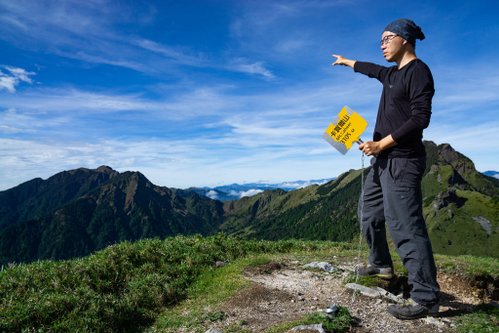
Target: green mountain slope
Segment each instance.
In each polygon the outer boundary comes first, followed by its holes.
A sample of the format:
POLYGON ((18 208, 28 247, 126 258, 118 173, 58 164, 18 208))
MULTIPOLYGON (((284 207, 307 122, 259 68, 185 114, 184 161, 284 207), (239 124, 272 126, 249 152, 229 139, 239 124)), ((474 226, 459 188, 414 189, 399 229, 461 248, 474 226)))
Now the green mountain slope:
MULTIPOLYGON (((449 254, 469 254, 499 257, 499 180, 483 175, 476 170, 472 161, 456 151, 448 144, 437 145, 432 142, 425 142, 427 154, 427 166, 422 183, 424 202, 424 212, 435 252, 449 254)), ((225 217, 220 229, 230 233, 250 238, 271 239, 293 238, 342 241, 349 240, 359 232, 356 211, 361 185, 360 171, 351 170, 330 183, 289 192, 277 191, 267 191, 253 197, 224 203, 225 217)))
POLYGON ((435 252, 450 254, 467 254, 499 257, 499 181, 495 178, 486 176, 476 171, 473 162, 468 158, 452 149, 448 144, 437 146, 433 144, 426 144, 429 161, 426 174, 423 180, 424 204, 425 202, 424 212, 433 246, 435 252))
POLYGON ((335 181, 319 186, 312 186, 294 191, 286 192, 279 190, 265 192, 255 196, 225 203, 225 217, 220 229, 225 232, 249 238, 268 239, 274 240, 292 238, 341 241, 350 239, 357 233, 356 210, 360 188, 360 171, 352 171, 341 175, 335 181))
POLYGON ((144 238, 163 237, 174 235, 198 233, 204 235, 215 233, 222 221, 223 213, 222 204, 192 192, 155 186, 138 172, 126 172, 122 174, 105 167, 94 170, 80 169, 55 175, 46 181, 37 180, 23 184, 13 189, 0 193, 1 197, 10 199, 11 209, 2 200, 2 212, 9 211, 1 215, 0 242, 0 264, 12 261, 29 261, 37 259, 62 259, 85 255, 114 243, 126 240, 132 241, 144 238))

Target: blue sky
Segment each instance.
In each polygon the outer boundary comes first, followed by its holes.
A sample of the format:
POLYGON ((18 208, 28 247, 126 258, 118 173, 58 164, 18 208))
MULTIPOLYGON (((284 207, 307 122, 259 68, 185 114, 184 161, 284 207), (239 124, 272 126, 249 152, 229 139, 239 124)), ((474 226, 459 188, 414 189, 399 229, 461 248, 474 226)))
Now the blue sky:
POLYGON ((155 184, 169 187, 212 186, 235 182, 272 181, 329 178, 361 166, 360 152, 354 149, 344 156, 335 151, 320 136, 344 104, 366 117, 369 123, 365 139, 371 137, 381 89, 381 84, 344 67, 332 67, 332 52, 354 59, 386 64, 378 46, 385 25, 396 18, 409 17, 421 26, 427 38, 417 44, 417 55, 432 68, 436 86, 431 125, 424 133, 425 139, 439 143, 449 143, 457 150, 473 159, 479 171, 499 169, 499 76, 499 2, 493 1, 366 1, 341 0, 321 1, 91 1, 0 0, 0 191, 36 177, 46 178, 60 171, 81 167, 94 168, 106 164, 119 171, 139 170, 155 184))

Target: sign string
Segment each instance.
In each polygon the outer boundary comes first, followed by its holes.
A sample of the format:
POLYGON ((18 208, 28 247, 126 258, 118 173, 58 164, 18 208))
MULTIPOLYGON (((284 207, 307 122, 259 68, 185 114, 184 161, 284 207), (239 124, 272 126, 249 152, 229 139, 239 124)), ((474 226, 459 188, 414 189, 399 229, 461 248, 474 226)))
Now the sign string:
MULTIPOLYGON (((365 159, 365 155, 362 151, 361 160, 361 183, 360 206, 360 211, 358 215, 359 221, 359 238, 358 245, 357 262, 355 268, 356 276, 355 280, 355 284, 358 284, 360 262, 362 246, 362 237, 363 239, 362 230, 363 211, 364 205, 364 177, 365 159)), ((354 303, 357 291, 353 290, 351 303, 354 303)))

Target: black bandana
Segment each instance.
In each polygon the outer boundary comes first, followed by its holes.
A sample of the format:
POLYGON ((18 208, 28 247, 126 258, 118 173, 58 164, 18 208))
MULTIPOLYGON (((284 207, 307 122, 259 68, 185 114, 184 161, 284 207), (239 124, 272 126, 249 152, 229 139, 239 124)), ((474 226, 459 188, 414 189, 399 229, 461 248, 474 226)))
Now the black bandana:
POLYGON ((399 19, 392 22, 385 27, 384 31, 389 31, 394 33, 398 35, 406 40, 415 47, 416 39, 423 40, 425 36, 420 27, 416 25, 414 21, 407 19, 399 19))

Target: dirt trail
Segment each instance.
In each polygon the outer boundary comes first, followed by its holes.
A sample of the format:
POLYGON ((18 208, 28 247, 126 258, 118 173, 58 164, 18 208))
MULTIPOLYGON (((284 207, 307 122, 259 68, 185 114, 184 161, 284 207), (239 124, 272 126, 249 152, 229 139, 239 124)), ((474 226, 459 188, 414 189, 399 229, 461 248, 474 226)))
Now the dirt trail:
POLYGON ((339 267, 341 271, 334 273, 306 270, 297 261, 283 264, 272 263, 263 267, 248 269, 245 274, 246 278, 253 282, 251 287, 240 292, 223 305, 222 309, 227 315, 226 320, 221 324, 220 328, 226 327, 231 324, 244 323, 244 328, 253 332, 262 332, 269 327, 281 322, 288 322, 299 318, 306 314, 322 310, 332 303, 342 306, 347 307, 352 315, 360 320, 359 326, 353 328, 352 332, 362 333, 373 332, 400 332, 415 333, 438 332, 449 332, 457 315, 470 311, 481 302, 478 294, 469 287, 462 283, 457 283, 455 278, 441 274, 438 279, 442 290, 442 296, 440 314, 439 318, 428 318, 409 321, 398 320, 387 313, 386 309, 389 304, 386 300, 368 298, 363 296, 357 296, 352 303, 352 293, 345 289, 343 281, 353 270, 354 264, 348 263, 339 267))

